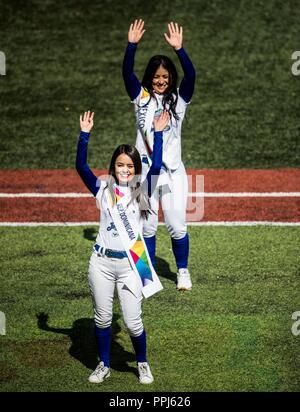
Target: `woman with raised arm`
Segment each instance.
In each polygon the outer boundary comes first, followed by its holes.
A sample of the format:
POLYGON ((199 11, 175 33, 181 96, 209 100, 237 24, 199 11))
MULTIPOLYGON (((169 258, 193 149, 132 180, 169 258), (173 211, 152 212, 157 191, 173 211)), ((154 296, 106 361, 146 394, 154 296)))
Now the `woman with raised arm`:
POLYGON ((90 134, 93 124, 94 113, 89 111, 79 118, 81 130, 77 147, 76 168, 80 176, 87 187, 95 197, 101 212, 100 226, 89 264, 88 279, 91 292, 94 312, 96 338, 100 363, 89 377, 89 383, 100 383, 110 376, 110 348, 114 290, 116 286, 125 325, 129 333, 135 351, 140 383, 145 384, 153 383, 153 377, 146 356, 146 335, 141 316, 141 309, 142 297, 148 297, 162 289, 160 282, 153 268, 142 234, 143 220, 147 218, 151 211, 149 207, 149 200, 155 187, 155 181, 159 175, 162 162, 162 145, 163 131, 169 120, 169 114, 165 111, 154 121, 154 138, 153 161, 145 180, 142 180, 141 172, 142 168, 140 156, 136 148, 128 144, 124 144, 117 147, 112 156, 107 181, 101 180, 96 177, 87 164, 87 150, 90 134))
POLYGON ((178 269, 177 278, 177 290, 190 290, 192 286, 191 278, 188 268, 189 244, 186 221, 186 209, 188 190, 188 182, 186 172, 181 157, 181 129, 187 106, 193 95, 196 74, 192 63, 183 47, 183 28, 172 22, 168 24, 168 33, 164 34, 165 40, 173 49, 179 59, 184 75, 178 89, 177 82, 178 75, 175 65, 169 57, 162 55, 153 56, 146 67, 142 81, 138 80, 134 72, 134 59, 137 47, 145 32, 144 21, 140 19, 131 24, 128 33, 128 43, 125 53, 123 64, 123 78, 128 95, 134 104, 137 126, 136 146, 142 158, 143 172, 146 176, 153 160, 154 124, 155 119, 164 109, 170 113, 170 120, 164 130, 163 153, 163 163, 156 189, 151 198, 151 208, 155 211, 144 224, 143 233, 153 265, 155 261, 156 239, 158 216, 159 201, 161 201, 165 222, 172 241, 172 247, 178 269))

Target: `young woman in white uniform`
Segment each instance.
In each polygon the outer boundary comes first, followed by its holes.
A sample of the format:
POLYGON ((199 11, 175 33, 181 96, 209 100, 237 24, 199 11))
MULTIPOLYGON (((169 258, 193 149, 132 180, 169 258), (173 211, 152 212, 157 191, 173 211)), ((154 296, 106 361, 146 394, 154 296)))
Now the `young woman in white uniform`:
MULTIPOLYGON (((154 122, 154 139, 153 162, 146 179, 142 181, 141 171, 142 167, 140 156, 136 148, 129 145, 120 145, 113 154, 108 174, 109 178, 106 182, 97 178, 87 164, 87 150, 90 133, 93 126, 94 113, 87 111, 80 118, 81 131, 77 147, 76 168, 84 183, 96 198, 101 214, 100 228, 89 264, 88 278, 93 302, 95 323, 95 332, 100 362, 96 369, 89 377, 90 383, 99 383, 110 376, 110 348, 114 290, 116 285, 125 325, 130 335, 136 356, 140 382, 144 384, 152 383, 153 377, 146 356, 146 336, 141 316, 142 287, 134 270, 134 262, 127 250, 121 235, 123 229, 132 235, 130 230, 136 226, 142 234, 143 219, 149 216, 149 199, 155 187, 155 175, 157 181, 162 162, 162 132, 169 120, 169 115, 165 110, 154 122), (118 227, 119 221, 115 219, 114 211, 122 205, 122 199, 130 199, 121 214, 122 218, 119 222, 124 223, 124 228, 118 227), (152 186, 146 184, 152 179, 152 186)), ((139 237, 139 244, 142 244, 139 237)))
MULTIPOLYGON (((178 269, 177 278, 177 290, 189 290, 193 287, 188 269, 189 241, 186 222, 186 209, 188 190, 188 182, 185 168, 181 159, 181 129, 187 106, 193 95, 196 74, 192 63, 182 46, 183 38, 182 26, 179 28, 177 23, 168 24, 169 33, 164 35, 166 40, 174 50, 178 57, 184 73, 184 77, 177 90, 177 73, 175 65, 169 57, 161 55, 153 56, 147 65, 141 84, 134 73, 134 59, 137 46, 145 31, 143 20, 136 20, 130 26, 128 34, 128 43, 125 53, 123 64, 123 78, 127 92, 134 105, 137 124, 137 135, 136 146, 141 155, 143 167, 143 173, 147 174, 152 161, 154 130, 153 124, 154 120, 165 109, 170 113, 170 120, 164 131, 163 154, 163 163, 160 177, 155 192, 151 198, 151 207, 154 211, 158 211, 160 201, 162 206, 165 222, 171 238, 173 251, 178 269)), ((153 265, 155 261, 156 235, 158 220, 158 213, 153 213, 148 220, 144 222, 144 236, 153 265)))

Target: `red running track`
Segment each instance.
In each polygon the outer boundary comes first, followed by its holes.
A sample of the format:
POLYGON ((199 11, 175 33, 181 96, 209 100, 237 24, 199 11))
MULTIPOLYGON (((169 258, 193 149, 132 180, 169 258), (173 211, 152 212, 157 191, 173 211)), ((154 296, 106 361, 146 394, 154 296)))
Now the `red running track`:
MULTIPOLYGON (((192 201, 197 199, 196 212, 187 213, 187 221, 218 222, 255 221, 290 222, 300 222, 300 169, 252 170, 210 170, 188 169, 187 171, 191 178, 190 192, 200 191, 195 185, 195 176, 204 176, 204 193, 228 193, 229 197, 189 197, 188 211, 194 208, 192 201), (249 197, 245 196, 237 197, 232 197, 232 193, 277 193, 277 197, 249 197), (278 193, 295 194, 288 197, 278 195, 278 193)), ((94 222, 99 220, 99 211, 96 206, 95 200, 91 197, 79 198, 47 198, 21 197, 14 198, 2 197, 6 194, 31 193, 89 193, 74 169, 66 170, 0 170, 0 198, 1 222, 94 222)), ((104 175, 107 171, 94 170, 96 175, 104 175)), ((162 217, 160 212, 160 221, 162 217)))

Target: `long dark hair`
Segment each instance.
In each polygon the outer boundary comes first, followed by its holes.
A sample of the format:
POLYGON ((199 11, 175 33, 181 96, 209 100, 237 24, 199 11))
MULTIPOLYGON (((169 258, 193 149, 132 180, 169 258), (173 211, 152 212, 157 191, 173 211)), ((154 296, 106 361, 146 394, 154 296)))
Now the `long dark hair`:
POLYGON ((141 185, 142 169, 142 164, 139 152, 134 146, 127 144, 122 144, 117 147, 114 152, 112 156, 108 172, 109 176, 107 186, 114 203, 116 202, 116 197, 113 186, 114 183, 119 183, 115 173, 115 166, 116 160, 120 154, 124 154, 130 157, 134 165, 135 175, 129 184, 131 188, 132 192, 132 197, 131 201, 136 199, 139 205, 141 216, 146 219, 147 219, 150 212, 150 205, 147 193, 144 193, 139 189, 141 185))
POLYGON ((169 85, 163 97, 163 105, 164 109, 168 109, 176 120, 180 119, 179 118, 176 112, 176 106, 178 98, 177 83, 178 79, 178 75, 177 70, 174 63, 169 57, 162 55, 158 55, 151 57, 145 70, 144 75, 142 81, 142 86, 147 89, 151 96, 155 98, 152 83, 155 73, 161 65, 169 74, 169 85), (165 108, 167 104, 169 107, 165 108))

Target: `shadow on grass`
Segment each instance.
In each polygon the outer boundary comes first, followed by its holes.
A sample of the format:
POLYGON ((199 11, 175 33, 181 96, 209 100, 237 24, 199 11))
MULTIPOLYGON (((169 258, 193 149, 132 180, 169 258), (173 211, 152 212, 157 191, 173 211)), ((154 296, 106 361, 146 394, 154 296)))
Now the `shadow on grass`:
MULTIPOLYGON (((70 355, 81 362, 86 367, 92 370, 94 370, 99 362, 97 352, 97 348, 94 327, 94 320, 92 319, 84 318, 75 320, 72 328, 56 328, 48 325, 49 318, 48 314, 42 312, 37 314, 38 325, 39 329, 49 332, 66 335, 71 339, 71 346, 69 350, 70 355)), ((113 314, 112 331, 111 354, 111 367, 118 371, 128 371, 137 374, 136 368, 130 367, 127 363, 135 360, 135 356, 133 352, 128 352, 117 342, 118 334, 121 330, 121 329, 117 321, 121 316, 113 314)))
POLYGON ((84 238, 91 241, 95 242, 98 232, 99 231, 94 228, 86 228, 85 230, 84 228, 83 234, 84 238))
POLYGON ((156 271, 159 277, 163 277, 172 281, 175 283, 176 283, 177 279, 177 274, 171 271, 169 263, 165 260, 157 256, 155 257, 156 267, 156 271))

